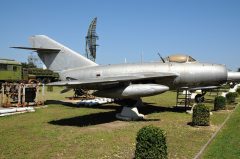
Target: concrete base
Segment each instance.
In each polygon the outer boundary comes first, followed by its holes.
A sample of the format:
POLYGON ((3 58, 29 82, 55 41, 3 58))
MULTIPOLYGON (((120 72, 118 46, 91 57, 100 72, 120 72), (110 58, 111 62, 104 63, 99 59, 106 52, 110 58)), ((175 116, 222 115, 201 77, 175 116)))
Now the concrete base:
POLYGON ((222 92, 221 96, 226 97, 226 94, 229 92, 222 92))
POLYGON ((123 107, 122 111, 121 112, 121 113, 116 114, 116 118, 120 120, 130 121, 133 120, 141 120, 145 117, 144 116, 143 114, 139 114, 137 107, 123 107))
POLYGON ((193 114, 193 109, 196 105, 196 103, 192 106, 191 110, 187 110, 186 113, 191 114, 193 114))

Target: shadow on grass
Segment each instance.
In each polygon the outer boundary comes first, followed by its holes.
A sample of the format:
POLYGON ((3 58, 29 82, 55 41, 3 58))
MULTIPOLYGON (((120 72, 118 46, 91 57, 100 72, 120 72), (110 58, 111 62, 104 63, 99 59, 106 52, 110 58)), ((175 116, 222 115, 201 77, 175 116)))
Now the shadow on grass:
MULTIPOLYGON (((116 114, 121 112, 122 107, 117 105, 110 105, 112 104, 93 106, 85 106, 83 105, 79 106, 76 104, 59 101, 56 101, 52 100, 45 103, 50 104, 60 104, 66 106, 68 106, 78 108, 87 108, 96 109, 109 110, 106 112, 102 112, 80 116, 69 118, 68 118, 57 120, 50 121, 49 123, 54 125, 69 126, 75 126, 82 127, 107 123, 113 122, 117 120, 115 116, 116 116, 116 114)), ((185 107, 167 107, 150 105, 153 103, 144 103, 144 106, 138 108, 140 113, 146 115, 154 113, 165 112, 173 112, 182 113, 186 111, 185 107)), ((146 119, 142 120, 139 120, 145 122, 154 121, 158 121, 161 119, 146 119)))
MULTIPOLYGON (((144 102, 144 106, 142 107, 138 107, 139 112, 145 114, 145 115, 154 113, 159 112, 175 112, 182 113, 187 111, 185 110, 191 109, 190 107, 184 108, 186 107, 179 107, 171 106, 173 107, 159 106, 154 106, 155 103, 148 103, 144 102)), ((82 105, 78 105, 73 103, 60 101, 56 100, 50 100, 46 101, 46 104, 58 104, 70 107, 79 108, 87 108, 96 109, 111 110, 115 110, 120 112, 122 108, 121 106, 117 105, 106 104, 102 105, 88 106, 82 105)))
POLYGON ((91 106, 79 105, 75 103, 66 102, 55 100, 48 100, 44 103, 47 104, 57 104, 70 107, 79 108, 86 108, 99 109, 103 109, 107 110, 105 109, 113 110, 120 109, 119 106, 109 104, 107 105, 99 105, 91 106))
POLYGON ((144 103, 144 106, 139 108, 138 107, 139 112, 145 114, 145 115, 154 113, 165 112, 170 112, 183 113, 187 112, 185 111, 192 108, 189 107, 185 108, 186 107, 178 107, 174 106, 170 107, 160 106, 155 106, 148 103, 144 103))
POLYGON ((83 127, 88 126, 101 124, 105 123, 109 123, 117 120, 115 116, 117 112, 115 111, 111 111, 109 112, 104 112, 92 114, 85 115, 76 117, 68 118, 57 120, 50 121, 49 123, 54 125, 69 126, 74 126, 83 127))
POLYGON ((66 104, 68 106, 73 107, 77 107, 76 104, 68 102, 64 102, 59 100, 46 100, 45 103, 47 105, 52 104, 56 104, 65 105, 66 104))
POLYGON ((208 103, 211 104, 209 103, 214 103, 214 99, 205 99, 204 103, 208 103))
POLYGON ((186 124, 192 127, 198 128, 202 127, 206 127, 211 126, 207 124, 201 125, 197 125, 192 122, 189 122, 186 124))

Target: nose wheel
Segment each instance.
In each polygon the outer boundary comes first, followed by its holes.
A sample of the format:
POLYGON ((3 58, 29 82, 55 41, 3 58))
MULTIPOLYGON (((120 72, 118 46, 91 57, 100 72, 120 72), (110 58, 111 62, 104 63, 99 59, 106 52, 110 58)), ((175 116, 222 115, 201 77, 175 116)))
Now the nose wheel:
POLYGON ((205 98, 204 100, 204 95, 202 94, 197 94, 195 97, 195 101, 196 103, 200 103, 204 102, 205 98))

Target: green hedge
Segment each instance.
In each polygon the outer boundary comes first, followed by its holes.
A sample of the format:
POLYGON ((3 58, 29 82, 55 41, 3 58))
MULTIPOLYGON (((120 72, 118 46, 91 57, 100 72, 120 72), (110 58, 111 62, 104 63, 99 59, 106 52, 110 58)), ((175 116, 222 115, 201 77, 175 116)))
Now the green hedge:
POLYGON ((226 94, 226 98, 228 103, 234 103, 236 99, 236 98, 238 95, 238 93, 236 92, 230 92, 226 94))
POLYGON ((136 142, 135 158, 138 159, 166 159, 167 157, 167 153, 166 136, 164 132, 164 131, 157 127, 151 126, 146 126, 139 130, 137 135, 136 142))
POLYGON ((193 109, 192 121, 192 125, 202 126, 206 126, 210 125, 210 111, 208 107, 203 104, 197 104, 193 109))
POLYGON ((240 87, 238 87, 236 91, 238 94, 239 96, 240 94, 240 87))
POLYGON ((214 105, 214 110, 222 110, 226 108, 226 98, 222 96, 217 96, 216 98, 215 96, 214 105))

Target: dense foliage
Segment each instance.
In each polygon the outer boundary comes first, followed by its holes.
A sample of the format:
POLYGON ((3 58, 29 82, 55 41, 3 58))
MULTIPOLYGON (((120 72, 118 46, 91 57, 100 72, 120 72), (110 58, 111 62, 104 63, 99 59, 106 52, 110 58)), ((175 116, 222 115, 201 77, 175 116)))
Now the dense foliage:
POLYGON ((22 68, 37 68, 37 67, 34 63, 30 63, 22 62, 24 63, 20 63, 22 64, 22 68))
POLYGON ((210 125, 210 111, 208 107, 203 104, 197 104, 193 109, 192 121, 192 125, 202 126, 206 126, 210 125))
POLYGON ((226 108, 226 98, 222 96, 217 96, 216 98, 215 96, 214 105, 214 110, 222 110, 226 108))
POLYGON ((167 157, 167 152, 166 137, 164 131, 157 127, 151 126, 146 126, 139 130, 136 140, 137 141, 136 145, 135 156, 136 159, 166 159, 167 157))
POLYGON ((228 103, 234 103, 236 99, 236 98, 238 95, 238 93, 236 92, 230 92, 226 94, 226 98, 228 103))
POLYGON ((240 87, 238 87, 236 91, 238 94, 239 96, 240 94, 240 87))

